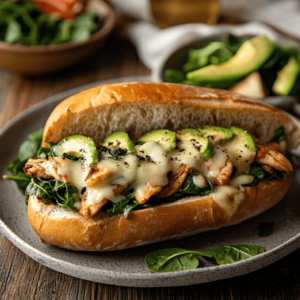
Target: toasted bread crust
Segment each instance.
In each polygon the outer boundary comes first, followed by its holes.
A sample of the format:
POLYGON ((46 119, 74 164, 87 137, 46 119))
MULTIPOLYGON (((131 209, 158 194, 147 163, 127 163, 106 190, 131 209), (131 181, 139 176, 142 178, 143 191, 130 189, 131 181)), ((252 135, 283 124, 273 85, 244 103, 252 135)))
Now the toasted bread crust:
MULTIPOLYGON (((191 109, 197 113, 190 118, 196 118, 200 115, 211 114, 210 125, 228 126, 240 126, 259 137, 265 142, 272 137, 274 129, 284 125, 290 150, 296 148, 300 142, 300 131, 296 124, 285 114, 274 108, 259 101, 228 91, 190 86, 178 84, 158 83, 126 82, 105 85, 86 90, 67 99, 58 105, 51 114, 46 124, 44 134, 44 147, 47 147, 45 141, 58 142, 70 133, 87 135, 88 129, 94 126, 93 122, 99 122, 99 114, 103 113, 102 119, 108 123, 99 136, 99 130, 95 130, 90 136, 98 143, 103 139, 110 129, 117 131, 122 130, 130 133, 133 127, 137 126, 132 119, 133 110, 123 108, 143 106, 148 110, 153 109, 153 114, 162 114, 162 106, 172 105, 172 109, 178 108, 179 112, 191 109), (116 111, 116 107, 122 107, 123 119, 112 119, 116 111), (245 111, 254 117, 246 124, 242 123, 245 117, 245 111), (266 124, 266 119, 270 120, 265 131, 261 130, 263 124, 266 124), (73 125, 71 120, 76 120, 73 125), (71 130, 66 130, 71 126, 71 130)), ((161 123, 162 127, 173 130, 178 128, 167 111, 163 117, 159 116, 160 120, 165 119, 161 123)), ((144 123, 147 130, 157 129, 158 123, 144 117, 144 123)), ((199 117, 199 122, 193 120, 193 126, 207 125, 199 117)), ((190 124, 181 124, 182 127, 190 124)))
POLYGON ((64 210, 53 204, 45 204, 35 197, 29 197, 28 212, 29 220, 33 229, 42 241, 67 249, 89 251, 105 251, 125 249, 170 239, 174 239, 240 223, 265 211, 279 202, 285 195, 292 181, 288 176, 280 180, 260 181, 256 187, 245 187, 245 199, 239 206, 235 214, 231 217, 215 202, 212 196, 186 198, 169 204, 159 205, 155 207, 131 212, 127 219, 121 214, 115 215, 100 214, 94 218, 88 219, 80 216, 77 212, 64 210))

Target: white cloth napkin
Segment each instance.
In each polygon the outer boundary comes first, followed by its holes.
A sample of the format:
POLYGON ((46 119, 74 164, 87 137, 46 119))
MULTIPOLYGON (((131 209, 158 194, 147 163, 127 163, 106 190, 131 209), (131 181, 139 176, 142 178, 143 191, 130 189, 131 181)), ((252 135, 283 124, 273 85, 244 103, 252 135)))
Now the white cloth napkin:
POLYGON ((236 35, 266 35, 275 42, 277 42, 281 36, 272 29, 263 23, 253 22, 240 25, 221 25, 211 26, 203 24, 190 24, 180 25, 161 30, 153 24, 143 21, 135 23, 128 28, 128 33, 131 40, 136 47, 140 58, 143 63, 152 70, 152 80, 156 82, 159 80, 160 69, 167 57, 176 50, 189 43, 202 38, 208 37, 212 35, 229 32, 236 35))

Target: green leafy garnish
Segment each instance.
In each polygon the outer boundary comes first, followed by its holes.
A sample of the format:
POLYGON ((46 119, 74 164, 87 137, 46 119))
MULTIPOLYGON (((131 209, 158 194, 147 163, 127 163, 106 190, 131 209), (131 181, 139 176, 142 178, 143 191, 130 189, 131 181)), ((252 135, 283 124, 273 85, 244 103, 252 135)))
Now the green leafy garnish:
POLYGON ((274 226, 275 223, 273 222, 260 222, 259 227, 259 236, 262 237, 268 236, 272 233, 274 226))
POLYGON ((213 263, 218 265, 234 263, 243 260, 253 257, 264 252, 264 248, 259 246, 243 245, 229 246, 225 245, 221 247, 216 249, 206 251, 205 253, 212 255, 212 258, 208 258, 207 260, 213 263))
POLYGON ((28 203, 29 196, 35 196, 42 199, 44 203, 53 202, 57 204, 61 207, 65 209, 71 210, 73 207, 76 200, 73 194, 76 194, 78 191, 76 187, 66 182, 62 183, 59 181, 53 179, 49 180, 44 180, 38 177, 36 178, 32 178, 31 181, 27 187, 25 193, 26 197, 25 202, 28 203))
POLYGON ((88 38, 88 37, 101 28, 101 22, 96 12, 92 11, 79 16, 73 20, 60 20, 57 16, 44 14, 39 11, 36 6, 28 1, 22 0, 13 1, 5 0, 1 0, 0 9, 0 40, 9 43, 14 43, 18 42, 29 46, 48 45, 58 44, 81 40, 88 38))
POLYGON ((166 248, 168 249, 163 249, 152 252, 146 255, 145 262, 150 271, 157 273, 169 272, 187 270, 194 269, 198 267, 199 263, 198 259, 194 256, 202 256, 210 258, 212 255, 208 253, 196 251, 187 250, 180 248, 166 248))
POLYGON ((285 137, 284 127, 280 127, 275 130, 274 131, 274 136, 272 138, 269 142, 274 142, 279 143, 284 140, 285 140, 286 135, 285 137))
POLYGON ((19 157, 15 159, 11 162, 7 168, 7 172, 8 171, 14 175, 4 175, 3 178, 9 180, 15 181, 20 191, 24 194, 27 186, 29 183, 31 178, 24 173, 23 169, 28 159, 31 158, 36 157, 42 142, 43 134, 43 128, 32 133, 28 134, 28 138, 22 143, 19 149, 19 157))

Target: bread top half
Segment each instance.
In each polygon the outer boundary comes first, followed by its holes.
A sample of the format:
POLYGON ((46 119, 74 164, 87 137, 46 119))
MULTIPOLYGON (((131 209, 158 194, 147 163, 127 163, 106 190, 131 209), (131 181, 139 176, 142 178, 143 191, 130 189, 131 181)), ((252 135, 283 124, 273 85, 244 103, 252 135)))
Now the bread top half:
POLYGON ((204 125, 215 125, 225 127, 238 126, 259 137, 262 142, 267 142, 272 138, 275 129, 281 126, 285 128, 289 149, 296 149, 300 142, 300 130, 292 119, 277 109, 257 100, 228 91, 190 86, 178 84, 160 83, 130 82, 121 82, 95 87, 77 94, 61 102, 53 111, 47 121, 44 132, 43 143, 46 148, 46 141, 57 143, 65 137, 76 134, 88 136, 94 139, 96 143, 100 143, 108 135, 116 131, 124 131, 133 137, 137 134, 147 132, 151 130, 162 128, 173 130, 185 128, 197 128, 204 125))

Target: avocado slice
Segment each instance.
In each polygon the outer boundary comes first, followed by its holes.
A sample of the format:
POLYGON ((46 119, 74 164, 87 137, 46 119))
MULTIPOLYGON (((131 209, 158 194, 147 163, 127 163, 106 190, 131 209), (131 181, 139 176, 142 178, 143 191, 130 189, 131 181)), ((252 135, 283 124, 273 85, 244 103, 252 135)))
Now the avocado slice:
POLYGON ((220 88, 227 89, 247 75, 260 68, 267 59, 271 56, 276 46, 265 36, 259 36, 243 43, 239 50, 237 52, 231 59, 224 63, 219 65, 211 65, 204 67, 192 72, 187 73, 187 79, 196 82, 200 86, 220 88))
POLYGON ((237 141, 236 139, 236 144, 240 144, 244 145, 248 148, 254 151, 258 151, 258 150, 254 141, 250 134, 248 133, 244 130, 238 127, 233 126, 233 127, 230 128, 234 135, 236 135, 237 141))
POLYGON ((98 152, 95 143, 92 138, 79 135, 74 135, 65 138, 59 143, 52 148, 52 152, 56 157, 65 156, 66 158, 70 158, 70 156, 83 157, 86 162, 88 166, 98 162, 98 152))
POLYGON ((233 134, 232 130, 225 128, 217 126, 212 126, 206 125, 208 126, 203 126, 202 128, 198 128, 198 131, 203 135, 209 139, 210 143, 215 144, 223 144, 229 141, 233 138, 233 134))
POLYGON ((107 147, 110 148, 117 148, 126 149, 131 153, 135 153, 137 152, 135 148, 133 143, 127 133, 119 131, 120 132, 115 132, 110 135, 103 140, 101 144, 101 146, 107 147))
POLYGON ((177 138, 181 141, 183 142, 188 141, 189 143, 189 147, 200 152, 200 155, 207 159, 212 156, 213 149, 209 142, 208 138, 203 136, 197 129, 183 129, 177 133, 177 138))
POLYGON ((157 129, 159 130, 154 130, 145 134, 138 139, 137 144, 140 145, 144 144, 145 142, 154 141, 158 142, 159 144, 166 145, 171 145, 171 149, 174 149, 176 146, 176 136, 175 132, 165 129, 157 129))
POLYGON ((278 95, 289 96, 298 96, 300 92, 300 62, 294 57, 290 57, 287 64, 283 67, 283 69, 278 72, 277 77, 273 85, 272 89, 274 93, 278 95))

